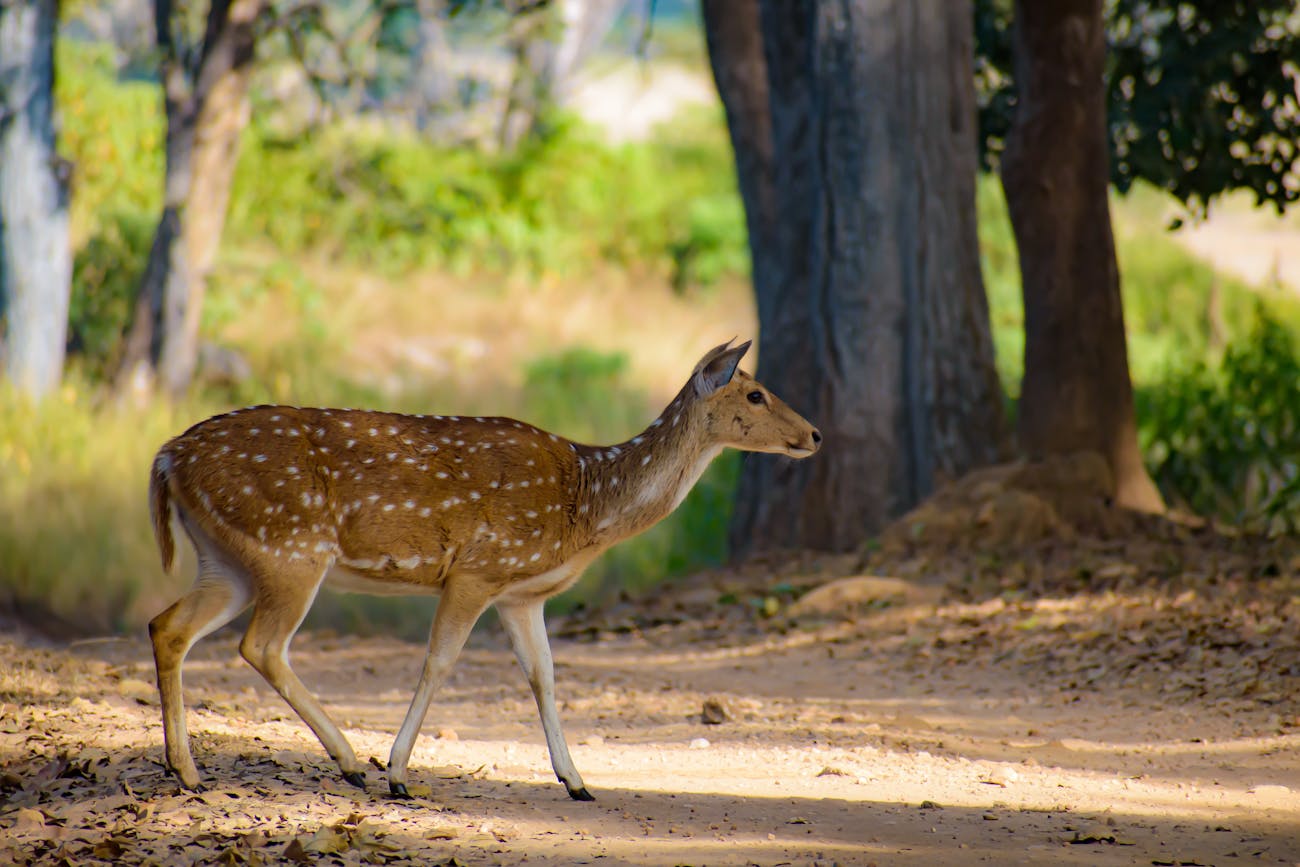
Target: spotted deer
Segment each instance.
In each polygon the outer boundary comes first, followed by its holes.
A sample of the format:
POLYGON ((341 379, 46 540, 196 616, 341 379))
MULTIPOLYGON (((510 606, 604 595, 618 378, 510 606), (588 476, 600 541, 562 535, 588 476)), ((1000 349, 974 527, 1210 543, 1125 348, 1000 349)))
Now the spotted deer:
POLYGON ((680 503, 714 457, 725 447, 804 458, 818 451, 820 432, 737 366, 751 343, 727 344, 707 352, 669 406, 643 432, 615 446, 585 446, 509 418, 409 415, 359 410, 258 406, 206 419, 164 445, 154 460, 150 481, 151 519, 165 570, 174 568, 173 520, 177 521, 197 552, 198 570, 194 588, 149 623, 162 708, 167 763, 186 787, 198 787, 200 778, 188 744, 180 670, 191 645, 253 605, 240 652, 314 731, 349 783, 364 788, 363 767, 347 740, 289 665, 288 646, 321 586, 374 594, 432 594, 440 597, 415 694, 392 747, 388 769, 390 792, 405 798, 408 760, 433 696, 485 608, 495 605, 536 701, 554 771, 572 799, 592 800, 569 754, 556 708, 553 666, 543 615, 544 601, 571 586, 597 554, 661 521, 680 503))

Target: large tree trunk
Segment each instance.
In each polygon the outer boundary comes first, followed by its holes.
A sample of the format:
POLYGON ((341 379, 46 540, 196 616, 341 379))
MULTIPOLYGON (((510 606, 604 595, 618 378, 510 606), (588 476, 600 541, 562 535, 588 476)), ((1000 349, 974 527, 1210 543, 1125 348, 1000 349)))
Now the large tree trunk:
POLYGON ((171 396, 180 396, 191 383, 197 362, 199 326, 208 276, 219 248, 242 132, 249 120, 248 88, 255 45, 255 22, 262 0, 213 0, 197 68, 188 69, 174 41, 171 0, 159 0, 154 4, 160 43, 164 55, 162 75, 167 124, 164 207, 138 293, 119 373, 119 384, 150 387, 157 383, 171 396))
POLYGON ((56 388, 61 378, 65 351, 71 272, 68 217, 68 166, 57 154, 54 121, 54 48, 58 17, 58 0, 6 0, 0 3, 0 371, 36 399, 56 388))
MULTIPOLYGON (((1005 442, 1002 408, 979 264, 974 212, 975 138, 972 17, 969 3, 949 0, 852 0, 799 5, 771 0, 760 7, 771 123, 773 214, 778 215, 769 237, 750 231, 762 340, 760 378, 822 428, 826 443, 816 459, 800 463, 746 457, 732 527, 733 553, 741 556, 767 549, 795 547, 849 551, 930 492, 938 481, 999 458, 1005 442)), ((747 191, 746 164, 763 164, 763 155, 747 152, 762 135, 734 139, 748 211, 763 195, 747 191)), ((705 14, 712 47, 748 42, 718 29, 719 15, 705 14)), ((740 101, 727 98, 729 119, 741 116, 740 101)), ((751 87, 744 104, 758 100, 751 87)))
POLYGON ((1101 0, 1063 0, 1053 3, 1016 1, 1014 39, 1017 106, 1002 162, 1002 178, 1019 252, 1025 305, 1025 370, 1019 405, 1019 444, 1032 457, 1092 449, 1105 456, 1114 474, 1116 502, 1131 508, 1160 511, 1164 504, 1143 465, 1138 447, 1117 266, 1108 205, 1108 154, 1104 82, 1105 36, 1101 0))

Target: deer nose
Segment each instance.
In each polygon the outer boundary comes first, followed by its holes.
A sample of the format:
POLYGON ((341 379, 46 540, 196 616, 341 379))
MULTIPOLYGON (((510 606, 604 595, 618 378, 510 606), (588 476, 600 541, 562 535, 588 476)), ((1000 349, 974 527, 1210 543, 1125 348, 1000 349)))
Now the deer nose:
POLYGON ((811 437, 815 445, 816 444, 820 444, 822 441, 822 436, 818 430, 814 428, 811 432, 811 437))

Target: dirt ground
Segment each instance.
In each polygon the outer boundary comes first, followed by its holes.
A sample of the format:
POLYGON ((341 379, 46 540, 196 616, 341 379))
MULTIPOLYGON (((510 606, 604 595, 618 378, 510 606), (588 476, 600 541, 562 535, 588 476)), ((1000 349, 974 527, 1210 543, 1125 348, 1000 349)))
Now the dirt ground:
POLYGON ((1202 522, 1123 513, 1108 505, 1104 461, 1085 455, 1046 464, 1011 464, 979 471, 945 488, 856 555, 774 558, 665 585, 654 595, 552 620, 560 712, 594 803, 572 802, 553 778, 532 698, 495 623, 478 630, 432 710, 411 760, 410 802, 390 799, 382 768, 418 675, 424 648, 392 639, 302 633, 293 646, 295 667, 372 766, 364 792, 346 784, 308 729, 238 656, 238 631, 223 631, 196 646, 185 669, 189 723, 206 790, 186 792, 162 769, 162 734, 149 649, 143 636, 57 645, 10 628, 0 639, 0 863, 575 865, 904 865, 909 864, 1300 865, 1300 542, 1257 538, 1202 522))
MULTIPOLYGON (((1300 864, 1300 652, 1295 631, 1297 600, 1275 594, 1241 600, 1110 592, 1030 601, 933 599, 888 605, 851 619, 744 620, 578 629, 554 642, 562 711, 573 752, 597 801, 573 803, 553 779, 531 697, 498 630, 477 634, 432 711, 412 761, 413 802, 390 800, 382 771, 372 768, 365 793, 343 783, 310 732, 237 655, 237 632, 220 633, 197 646, 186 671, 190 723, 207 790, 189 793, 161 771, 161 730, 147 645, 141 637, 44 647, 13 637, 0 643, 0 863, 310 863, 759 865, 968 864, 1300 864), (727 720, 705 725, 700 712, 709 698, 721 704, 727 720)), ((294 645, 294 664, 349 735, 360 756, 384 761, 417 675, 423 648, 393 640, 303 634, 294 645)))

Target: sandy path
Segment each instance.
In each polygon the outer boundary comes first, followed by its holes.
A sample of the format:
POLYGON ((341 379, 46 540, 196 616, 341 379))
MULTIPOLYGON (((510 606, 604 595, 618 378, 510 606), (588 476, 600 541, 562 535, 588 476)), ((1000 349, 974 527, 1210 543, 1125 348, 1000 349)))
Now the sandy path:
MULTIPOLYGON (((1173 701, 1142 673, 1089 686, 1018 663, 1014 653, 971 652, 970 665, 917 632, 970 616, 952 607, 902 614, 886 612, 860 623, 717 642, 680 626, 593 642, 556 641, 562 712, 576 759, 598 801, 571 803, 553 780, 532 701, 499 634, 477 635, 431 715, 411 763, 415 803, 390 801, 381 771, 372 768, 364 794, 340 782, 311 734, 237 656, 235 635, 223 634, 197 647, 185 675, 197 756, 210 788, 200 796, 183 792, 159 770, 161 736, 147 648, 142 641, 112 641, 51 650, 4 644, 0 723, 0 780, 8 804, 0 810, 0 862, 77 860, 98 850, 120 863, 269 862, 333 850, 332 863, 581 864, 1209 864, 1300 863, 1300 734, 1294 694, 1262 700, 1208 691, 1202 698, 1173 701), (717 726, 699 722, 700 705, 710 696, 722 700, 732 719, 717 726)), ((347 731, 360 756, 385 759, 418 669, 422 648, 394 641, 302 635, 295 645, 295 665, 347 731)))

